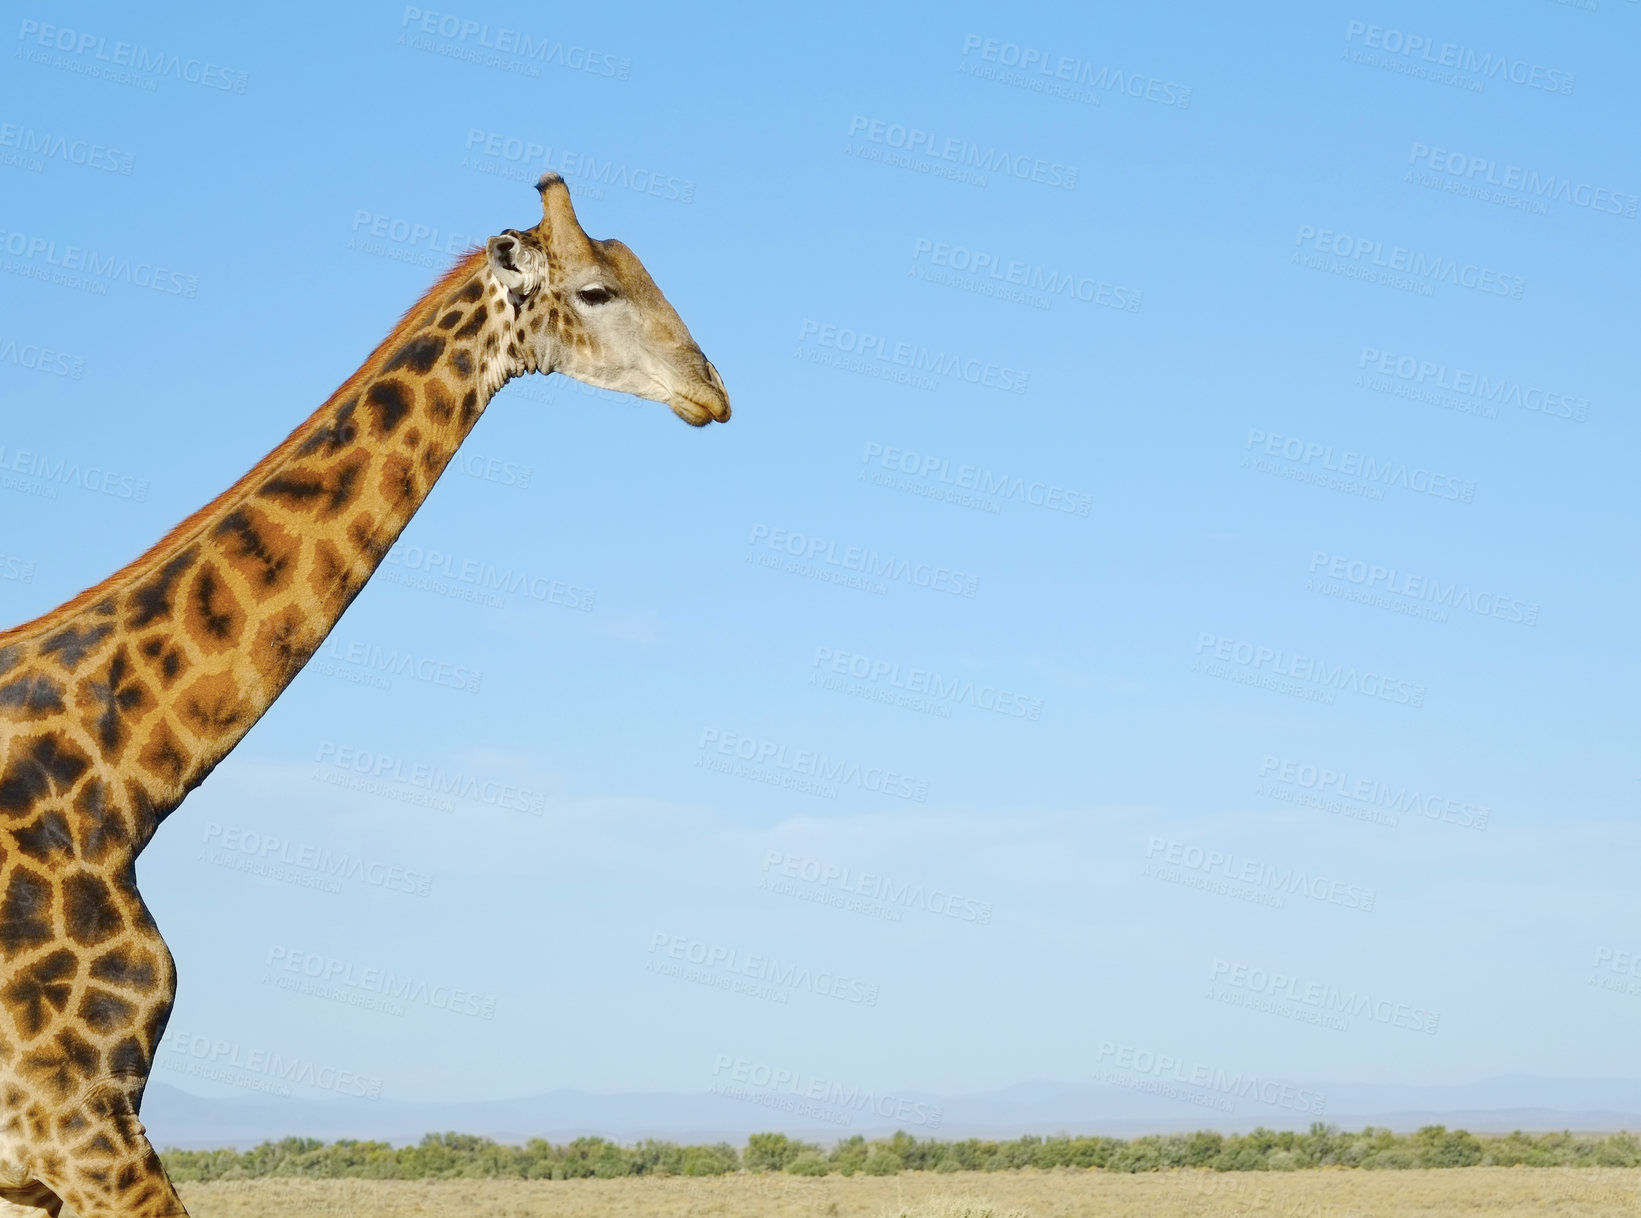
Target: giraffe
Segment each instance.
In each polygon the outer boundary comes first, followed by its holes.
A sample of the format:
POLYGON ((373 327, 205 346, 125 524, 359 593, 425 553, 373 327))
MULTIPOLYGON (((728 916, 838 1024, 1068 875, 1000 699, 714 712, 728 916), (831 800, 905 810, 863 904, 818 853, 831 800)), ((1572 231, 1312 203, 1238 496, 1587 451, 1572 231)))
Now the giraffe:
POLYGON ((543 219, 528 231, 508 229, 466 254, 405 316, 362 366, 305 422, 225 493, 182 522, 138 560, 33 622, 0 633, 0 1213, 143 1218, 186 1214, 138 1118, 140 1101, 176 993, 174 962, 135 885, 134 861, 161 823, 243 737, 308 661, 399 536, 495 393, 516 375, 558 371, 594 386, 661 401, 694 427, 730 418, 724 382, 637 258, 621 243, 584 234, 562 178, 549 172, 538 183, 543 219))

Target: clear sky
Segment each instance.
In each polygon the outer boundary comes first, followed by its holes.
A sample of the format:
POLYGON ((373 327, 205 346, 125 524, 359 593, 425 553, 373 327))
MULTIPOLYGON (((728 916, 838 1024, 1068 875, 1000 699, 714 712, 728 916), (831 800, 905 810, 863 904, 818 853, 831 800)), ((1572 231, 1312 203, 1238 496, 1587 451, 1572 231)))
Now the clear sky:
MULTIPOLYGON (((724 1056, 888 1090, 977 1091, 1031 1079, 1090 1081, 1115 1047, 1288 1078, 1460 1082, 1506 1073, 1630 1076, 1639 988, 1635 737, 1637 164, 1634 0, 1448 5, 1131 6, 831 5, 790 15, 615 5, 473 4, 463 7, 38 5, 13 11, 0 94, 0 619, 33 618, 124 563, 229 484, 330 394, 461 248, 538 218, 537 173, 563 171, 586 229, 634 248, 724 376, 733 422, 695 432, 658 406, 536 377, 507 387, 323 653, 147 849, 138 875, 181 969, 176 1035, 311 1059, 402 1099, 490 1099, 561 1088, 703 1091, 724 1056)), ((154 1077, 197 1092, 240 1094, 248 1074, 188 1075, 172 1054, 154 1077)))

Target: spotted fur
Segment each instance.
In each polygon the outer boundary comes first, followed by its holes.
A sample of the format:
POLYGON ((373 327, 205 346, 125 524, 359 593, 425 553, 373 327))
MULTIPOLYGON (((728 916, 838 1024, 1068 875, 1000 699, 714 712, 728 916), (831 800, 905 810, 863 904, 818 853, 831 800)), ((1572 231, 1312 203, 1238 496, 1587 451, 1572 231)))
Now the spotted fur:
MULTIPOLYGON (((420 506, 495 392, 516 374, 560 367, 556 353, 579 345, 565 300, 566 266, 525 296, 499 282, 485 250, 470 252, 415 305, 360 369, 292 435, 218 499, 184 521, 137 561, 37 621, 0 633, 0 1211, 56 1213, 64 1205, 82 1218, 147 1218, 184 1213, 137 1115, 175 992, 174 962, 135 885, 134 861, 162 822, 243 737, 308 661, 420 506)), ((543 224, 513 237, 547 250, 556 183, 543 183, 543 224)), ((657 291, 664 325, 677 318, 657 291)))

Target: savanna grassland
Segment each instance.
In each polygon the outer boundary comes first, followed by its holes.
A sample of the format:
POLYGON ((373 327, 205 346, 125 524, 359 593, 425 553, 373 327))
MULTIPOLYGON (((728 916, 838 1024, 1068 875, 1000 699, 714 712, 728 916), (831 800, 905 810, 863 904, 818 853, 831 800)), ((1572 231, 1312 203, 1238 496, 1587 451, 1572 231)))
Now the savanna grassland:
POLYGON ((557 1180, 394 1180, 274 1178, 178 1184, 180 1193, 195 1218, 505 1218, 1184 1218, 1484 1218, 1529 1215, 1592 1217, 1641 1214, 1641 1174, 1632 1168, 1478 1167, 1390 1171, 1326 1168, 1304 1171, 1227 1173, 1190 1168, 1138 1173, 1073 1168, 809 1177, 778 1173, 735 1173, 706 1177, 651 1176, 557 1180))
POLYGON ((995 1218, 1104 1218, 1124 1215, 1187 1218, 1394 1218, 1512 1215, 1641 1215, 1641 1140, 1630 1133, 1477 1135, 1433 1124, 1408 1134, 1373 1127, 1351 1132, 1317 1122, 1306 1132, 1260 1129, 1236 1135, 1206 1131, 1121 1138, 1064 1135, 997 1140, 845 1137, 829 1149, 777 1133, 752 1134, 745 1144, 684 1145, 651 1139, 628 1146, 591 1136, 558 1145, 539 1138, 515 1145, 458 1133, 430 1134, 414 1144, 289 1138, 249 1148, 165 1152, 167 1166, 195 1218, 309 1218, 367 1214, 390 1218, 995 1218))

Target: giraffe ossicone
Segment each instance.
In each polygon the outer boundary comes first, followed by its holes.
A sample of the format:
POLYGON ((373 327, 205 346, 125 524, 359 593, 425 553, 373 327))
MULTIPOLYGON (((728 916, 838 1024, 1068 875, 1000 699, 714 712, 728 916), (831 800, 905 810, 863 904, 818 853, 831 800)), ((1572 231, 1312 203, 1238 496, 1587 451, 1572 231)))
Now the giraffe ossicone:
POLYGON ((185 1214, 137 1115, 175 995, 174 962, 136 887, 134 862, 161 823, 245 735, 310 658, 393 545, 497 390, 523 372, 561 372, 591 385, 661 401, 692 426, 730 418, 723 380, 637 258, 619 241, 594 240, 582 230, 561 177, 541 178, 542 220, 530 230, 506 230, 463 257, 404 317, 364 364, 308 419, 224 494, 185 520, 136 561, 37 620, 0 632, 0 1214, 71 1212, 83 1218, 155 1218, 185 1214))

